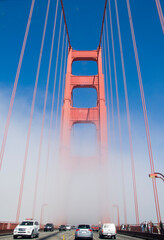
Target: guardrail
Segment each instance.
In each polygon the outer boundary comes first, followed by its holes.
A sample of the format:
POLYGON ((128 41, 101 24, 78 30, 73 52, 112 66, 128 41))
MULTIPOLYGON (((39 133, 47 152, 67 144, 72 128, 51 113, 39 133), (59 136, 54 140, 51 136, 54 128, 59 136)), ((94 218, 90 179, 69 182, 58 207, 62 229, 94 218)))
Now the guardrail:
POLYGON ((149 240, 154 240, 152 239, 159 240, 164 240, 164 236, 163 234, 151 233, 136 231, 131 231, 121 230, 117 230, 117 233, 124 235, 133 236, 131 237, 136 237, 149 240))
POLYGON ((14 229, 17 225, 17 223, 9 222, 0 222, 0 236, 12 234, 14 229))
POLYGON ((3 231, 6 230, 13 230, 17 225, 17 223, 9 222, 0 222, 0 231, 3 230, 3 231))

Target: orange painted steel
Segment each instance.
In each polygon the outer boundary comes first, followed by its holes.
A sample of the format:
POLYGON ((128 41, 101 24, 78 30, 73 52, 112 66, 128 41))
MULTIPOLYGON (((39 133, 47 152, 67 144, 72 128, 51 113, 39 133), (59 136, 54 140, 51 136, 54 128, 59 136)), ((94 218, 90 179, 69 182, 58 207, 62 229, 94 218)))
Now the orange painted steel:
POLYGON ((159 17, 162 29, 164 35, 164 18, 161 6, 160 1, 161 0, 155 0, 156 4, 159 17))
POLYGON ((62 44, 62 49, 61 56, 60 71, 59 81, 58 84, 59 84, 57 96, 57 108, 56 112, 55 127, 55 137, 57 137, 57 129, 58 131, 57 127, 58 123, 59 107, 59 103, 60 93, 62 82, 61 84, 62 76, 63 68, 64 68, 62 64, 63 64, 64 51, 64 47, 65 41, 64 42, 65 38, 65 27, 64 30, 62 44))
MULTIPOLYGON (((143 110, 144 116, 145 125, 147 141, 149 155, 149 159, 150 163, 151 173, 154 173, 155 171, 153 155, 150 136, 148 120, 147 112, 145 99, 143 86, 142 79, 141 71, 140 66, 138 53, 135 36, 133 24, 131 10, 129 0, 126 0, 128 12, 130 26, 132 39, 134 51, 136 64, 138 76, 140 91, 142 103, 143 110)), ((154 195, 155 203, 157 218, 158 224, 161 220, 161 216, 159 203, 157 187, 156 183, 156 179, 153 178, 152 180, 154 195)))
POLYGON ((22 47, 20 56, 19 61, 15 78, 14 87, 13 85, 13 90, 10 103, 7 119, 6 123, 5 130, 2 143, 0 154, 0 170, 1 170, 3 158, 6 144, 7 138, 10 122, 13 107, 16 91, 18 82, 21 68, 24 55, 24 53, 26 45, 28 35, 30 26, 31 25, 31 21, 33 13, 34 6, 35 2, 35 0, 32 0, 30 11, 29 15, 26 29, 24 38, 22 47))
MULTIPOLYGON (((56 23, 58 8, 58 4, 59 0, 57 0, 56 5, 55 17, 54 18, 53 33, 52 37, 51 46, 50 57, 49 62, 48 73, 47 77, 49 80, 51 68, 52 62, 52 57, 54 46, 55 31, 56 29, 56 23)), ((49 161, 49 146, 50 148, 49 144, 50 146, 49 142, 50 140, 48 137, 48 151, 46 161, 46 172, 44 186, 44 190, 42 191, 44 191, 43 195, 44 199, 43 204, 45 201, 46 192, 47 186, 48 171, 49 161)), ((50 137, 50 133, 49 131, 49 135, 50 137)), ((51 131, 51 130, 52 129, 48 130, 51 131)))
POLYGON ((27 161, 28 153, 30 138, 32 123, 33 116, 35 103, 37 88, 39 76, 41 63, 42 57, 42 55, 44 43, 46 31, 48 18, 50 4, 50 0, 49 0, 47 4, 47 8, 45 20, 43 33, 42 38, 41 46, 40 51, 39 59, 37 68, 37 72, 36 76, 34 89, 33 96, 32 104, 31 109, 29 125, 28 130, 27 138, 26 143, 25 154, 24 158, 22 174, 21 181, 19 196, 18 203, 17 211, 16 216, 16 222, 19 222, 20 212, 21 207, 22 199, 24 184, 25 175, 26 171, 26 167, 27 161))
MULTIPOLYGON (((114 70, 115 82, 116 94, 117 108, 118 118, 119 136, 120 154, 121 166, 121 170, 123 191, 123 195, 124 213, 125 223, 127 223, 127 214, 126 201, 125 186, 125 182, 124 177, 125 179, 124 172, 124 163, 123 158, 122 141, 122 137, 121 124, 120 109, 119 102, 118 85, 117 74, 116 63, 115 52, 114 39, 113 34, 112 19, 111 8, 110 1, 108 5, 109 9, 110 24, 111 32, 112 48, 113 56, 114 70)), ((138 202, 136 202, 136 198, 134 198, 135 204, 136 224, 137 223, 139 222, 138 206, 138 202)), ((134 194, 136 197, 136 188, 134 188, 134 194)), ((136 179, 133 179, 133 183, 134 181, 136 179)), ((107 20, 106 23, 107 25, 107 20)), ((108 40, 109 42, 109 39, 108 40)))
POLYGON ((67 160, 70 155, 70 145, 71 129, 74 124, 79 123, 91 123, 95 124, 97 132, 97 136, 100 148, 100 152, 101 160, 105 163, 106 158, 107 154, 107 118, 105 101, 104 80, 104 76, 102 72, 102 63, 101 48, 91 51, 76 51, 70 48, 68 53, 67 66, 67 70, 65 86, 64 103, 62 109, 61 136, 62 162, 67 155, 67 160), (72 100, 72 92, 74 88, 95 88, 97 92, 97 106, 93 108, 77 108, 73 107, 72 100), (98 74, 94 76, 76 76, 72 75, 72 63, 75 61, 96 61, 98 65, 98 74))
POLYGON ((110 94, 111 98, 110 96, 111 103, 112 117, 113 133, 114 145, 115 143, 115 130, 114 117, 113 102, 113 93, 112 88, 113 90, 112 83, 111 68, 110 52, 109 47, 109 39, 108 35, 109 36, 108 32, 107 17, 107 13, 105 17, 106 25, 106 30, 107 42, 108 58, 108 64, 109 72, 110 88, 110 94))

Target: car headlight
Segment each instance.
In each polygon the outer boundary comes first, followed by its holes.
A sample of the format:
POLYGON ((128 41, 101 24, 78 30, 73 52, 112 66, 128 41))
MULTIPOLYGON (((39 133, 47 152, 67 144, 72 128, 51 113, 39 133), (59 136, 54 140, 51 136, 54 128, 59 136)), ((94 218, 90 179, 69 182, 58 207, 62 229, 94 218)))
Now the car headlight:
POLYGON ((26 230, 27 233, 32 233, 30 232, 34 229, 31 227, 26 230))

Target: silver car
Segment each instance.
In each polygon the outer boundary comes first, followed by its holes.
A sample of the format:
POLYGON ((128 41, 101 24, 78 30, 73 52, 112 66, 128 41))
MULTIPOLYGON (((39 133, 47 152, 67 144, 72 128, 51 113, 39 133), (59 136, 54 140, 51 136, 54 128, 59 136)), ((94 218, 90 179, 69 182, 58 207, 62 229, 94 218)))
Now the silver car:
POLYGON ((82 238, 93 239, 93 232, 90 226, 91 225, 82 224, 77 226, 79 227, 76 229, 75 236, 75 240, 79 239, 77 238, 82 238))

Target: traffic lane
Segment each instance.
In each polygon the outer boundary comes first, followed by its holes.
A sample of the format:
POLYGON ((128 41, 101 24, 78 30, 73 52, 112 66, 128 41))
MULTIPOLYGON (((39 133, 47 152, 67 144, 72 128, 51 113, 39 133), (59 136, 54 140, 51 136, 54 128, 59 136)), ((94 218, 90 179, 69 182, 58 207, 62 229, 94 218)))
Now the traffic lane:
MULTIPOLYGON (((75 240, 75 232, 74 230, 68 231, 64 231, 58 232, 60 231, 56 230, 53 232, 40 232, 39 238, 35 238, 33 239, 44 240, 75 240)), ((117 239, 120 240, 144 240, 140 238, 136 238, 119 234, 117 234, 117 239)), ((13 235, 9 235, 5 236, 0 236, 0 240, 11 240, 13 239, 13 235)), ((93 235, 93 239, 96 240, 100 240, 99 238, 99 234, 96 232, 94 232, 93 235)), ((23 238, 19 238, 17 239, 21 239, 23 238)), ((108 239, 110 238, 106 238, 104 239, 108 239)))
MULTIPOLYGON (((37 240, 41 239, 40 240, 45 238, 46 239, 50 238, 49 239, 51 238, 49 237, 53 237, 54 240, 56 238, 54 238, 57 234, 58 236, 59 231, 57 230, 56 230, 52 232, 40 232, 39 234, 39 238, 32 238, 36 240, 37 240)), ((13 240, 13 235, 11 234, 12 235, 8 235, 0 236, 0 240, 4 240, 2 239, 7 240, 13 240)), ((19 237, 18 239, 29 239, 27 238, 23 238, 19 237)))
MULTIPOLYGON (((138 239, 143 240, 145 239, 130 237, 132 236, 127 236, 119 234, 117 234, 116 237, 117 240, 140 240, 138 239)), ((94 232, 93 236, 94 240, 100 240, 99 235, 96 231, 96 233, 94 232)), ((108 240, 112 238, 110 238, 106 237, 103 239, 108 240)))
POLYGON ((40 235, 39 240, 74 240, 75 236, 74 238, 74 234, 75 232, 71 230, 72 231, 57 231, 56 233, 52 234, 53 233, 42 236, 44 235, 40 235))
MULTIPOLYGON (((42 240, 47 240, 45 239, 50 240, 75 240, 75 231, 71 230, 72 231, 64 231, 60 232, 54 236, 46 236, 43 238, 40 239, 42 240)), ((119 240, 144 240, 140 238, 135 238, 130 236, 120 235, 122 234, 117 234, 117 237, 115 237, 119 240)), ((93 240, 100 240, 99 235, 97 232, 93 232, 93 240)), ((107 240, 111 238, 103 238, 107 240)))

